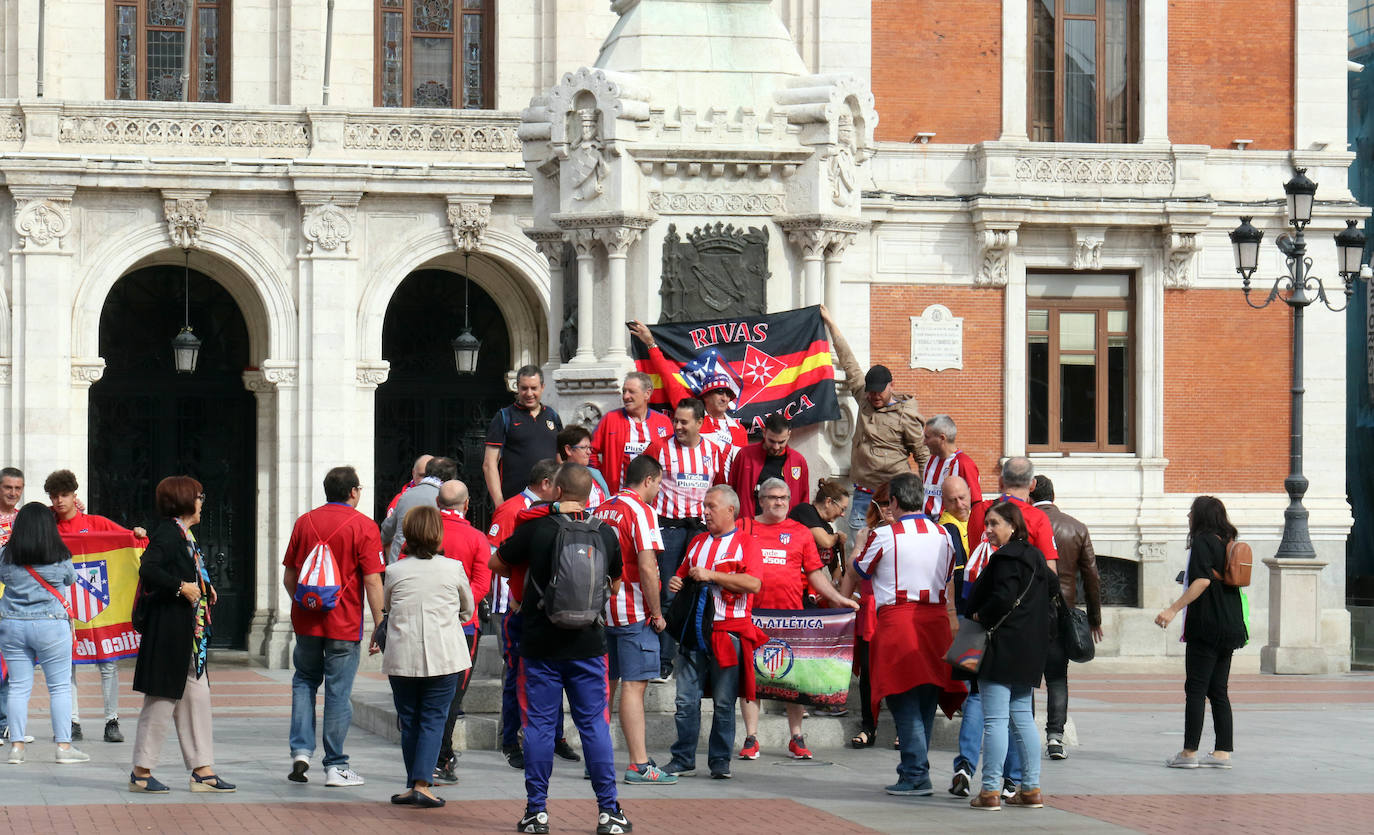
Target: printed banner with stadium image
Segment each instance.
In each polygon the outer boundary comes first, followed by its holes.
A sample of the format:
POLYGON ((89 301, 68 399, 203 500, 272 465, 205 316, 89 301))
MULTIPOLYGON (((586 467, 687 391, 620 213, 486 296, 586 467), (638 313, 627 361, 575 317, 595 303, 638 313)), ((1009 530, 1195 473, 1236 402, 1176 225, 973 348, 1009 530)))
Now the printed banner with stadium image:
POLYGON ((754 659, 758 697, 813 706, 842 707, 847 701, 851 680, 856 616, 854 611, 847 609, 821 609, 787 610, 754 609, 752 613, 753 624, 770 636, 770 640, 755 650, 754 659))
POLYGON ((81 533, 64 536, 63 540, 70 550, 77 579, 69 590, 75 624, 74 664, 90 664, 136 656, 141 638, 131 625, 132 610, 139 579, 138 571, 145 543, 126 531, 81 533))
POLYGON ((667 408, 673 391, 700 394, 703 381, 726 379, 736 395, 730 411, 752 433, 761 431, 763 418, 772 413, 782 413, 796 427, 839 418, 831 350, 818 307, 811 307, 763 315, 655 325, 649 327, 662 357, 653 356, 639 340, 632 340, 636 368, 654 378, 653 405, 667 408))

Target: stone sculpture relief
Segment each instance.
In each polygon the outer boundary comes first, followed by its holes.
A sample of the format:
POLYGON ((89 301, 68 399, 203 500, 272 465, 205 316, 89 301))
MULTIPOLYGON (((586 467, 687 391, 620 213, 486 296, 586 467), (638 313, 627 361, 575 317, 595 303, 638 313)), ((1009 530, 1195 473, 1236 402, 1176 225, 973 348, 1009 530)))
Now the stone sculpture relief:
POLYGON ((597 122, 598 114, 591 108, 576 111, 580 126, 576 142, 571 146, 566 164, 568 168, 572 187, 572 195, 575 200, 585 201, 603 194, 603 182, 609 172, 605 159, 605 148, 599 138, 597 122))
POLYGON ((700 227, 688 234, 685 242, 678 236, 675 225, 670 225, 663 244, 661 293, 662 305, 661 323, 765 313, 766 309, 766 283, 770 275, 768 268, 768 233, 766 227, 739 228, 719 222, 700 227))

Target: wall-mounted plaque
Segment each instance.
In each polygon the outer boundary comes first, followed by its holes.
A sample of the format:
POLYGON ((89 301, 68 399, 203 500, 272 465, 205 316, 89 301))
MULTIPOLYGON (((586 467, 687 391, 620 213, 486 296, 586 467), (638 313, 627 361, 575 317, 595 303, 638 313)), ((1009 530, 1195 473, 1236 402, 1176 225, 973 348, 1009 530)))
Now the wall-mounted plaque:
POLYGON ((936 303, 928 307, 918 316, 910 317, 911 329, 911 348, 910 367, 938 371, 963 368, 963 318, 952 316, 950 309, 936 303))

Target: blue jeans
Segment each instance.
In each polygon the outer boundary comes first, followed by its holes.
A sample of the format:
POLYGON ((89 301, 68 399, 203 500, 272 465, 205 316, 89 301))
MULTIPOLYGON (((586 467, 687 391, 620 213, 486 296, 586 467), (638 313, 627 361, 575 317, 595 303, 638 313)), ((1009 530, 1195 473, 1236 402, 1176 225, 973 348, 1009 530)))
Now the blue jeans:
POLYGON ((402 751, 407 773, 407 788, 413 788, 417 780, 431 784, 450 705, 461 673, 432 677, 388 676, 400 726, 402 751))
POLYGON ((984 757, 982 773, 982 791, 999 791, 1002 783, 1002 764, 1007 754, 1010 735, 1014 740, 1021 756, 1024 770, 1019 784, 1022 790, 1029 791, 1040 787, 1040 738, 1032 712, 1033 687, 1025 686, 1010 686, 980 679, 979 685, 984 713, 984 757))
MULTIPOLYGON (((735 706, 739 688, 739 666, 721 668, 712 657, 699 649, 680 653, 676 669, 675 719, 677 738, 670 750, 672 759, 695 769, 701 714, 700 704, 706 682, 710 681, 714 712, 708 744, 708 763, 712 771, 728 771, 735 738, 735 706)), ((731 635, 731 640, 739 656, 739 640, 731 635)), ((752 663, 750 658, 741 663, 752 663)))
MULTIPOLYGON (((668 592, 668 581, 674 575, 685 556, 686 550, 691 540, 699 531, 694 528, 663 526, 661 532, 664 548, 658 555, 660 581, 661 611, 666 614, 670 603, 675 594, 668 592)), ((672 668, 674 659, 678 656, 677 640, 666 629, 658 634, 661 665, 666 670, 672 668)))
POLYGON ((4 657, 10 673, 7 710, 11 741, 23 741, 27 733, 28 705, 34 681, 35 657, 43 670, 50 697, 50 717, 56 743, 70 743, 72 631, 70 623, 64 618, 19 619, 7 618, 0 621, 0 652, 4 657))
POLYGON ((313 756, 315 748, 315 716, 316 694, 322 682, 325 687, 322 736, 325 754, 322 764, 326 767, 347 768, 349 760, 343 749, 351 720, 352 710, 350 696, 360 657, 360 641, 348 641, 301 635, 297 635, 293 656, 292 705, 289 743, 292 757, 300 755, 313 756))
POLYGON ((893 717, 900 745, 900 761, 897 769, 898 783, 907 783, 918 786, 930 786, 929 771, 928 746, 941 688, 935 685, 920 685, 903 693, 886 696, 886 700, 893 717))
MULTIPOLYGON (((962 718, 958 743, 958 753, 954 760, 953 767, 957 771, 961 763, 967 763, 969 774, 977 773, 984 736, 984 711, 980 692, 975 690, 966 697, 962 707, 962 718)), ((1022 762, 1019 750, 1016 746, 1007 746, 1002 775, 1009 778, 1015 783, 1020 784, 1023 776, 1022 762)))
POLYGON ((528 810, 536 811, 546 809, 549 780, 552 772, 555 735, 561 732, 561 710, 565 691, 573 719, 582 743, 587 772, 592 782, 599 810, 619 809, 614 758, 610 735, 608 662, 605 655, 591 658, 568 660, 524 659, 522 669, 525 710, 525 776, 528 810))
POLYGON ((851 546, 865 544, 857 539, 859 532, 866 528, 866 517, 867 511, 873 499, 873 494, 854 488, 847 523, 850 530, 849 539, 851 546))

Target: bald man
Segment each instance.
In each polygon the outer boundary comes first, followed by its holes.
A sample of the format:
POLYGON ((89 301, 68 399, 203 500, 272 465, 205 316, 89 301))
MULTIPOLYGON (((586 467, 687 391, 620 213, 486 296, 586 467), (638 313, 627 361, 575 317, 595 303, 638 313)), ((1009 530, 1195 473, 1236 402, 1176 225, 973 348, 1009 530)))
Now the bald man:
MULTIPOLYGON (((441 483, 436 499, 443 526, 442 551, 446 557, 461 562, 468 577, 474 600, 483 601, 492 584, 489 563, 490 547, 483 533, 472 526, 466 517, 469 506, 469 489, 463 482, 453 479, 441 483)), ((475 667, 480 635, 480 616, 475 610, 472 618, 462 626, 473 666, 462 673, 450 707, 432 784, 437 785, 456 782, 456 757, 452 748, 452 737, 457 718, 464 715, 462 704, 475 667)))
POLYGON ((396 506, 403 494, 420 482, 424 476, 427 465, 434 456, 429 454, 423 454, 416 459, 412 467, 411 480, 393 497, 388 506, 386 515, 388 519, 394 512, 396 506))

